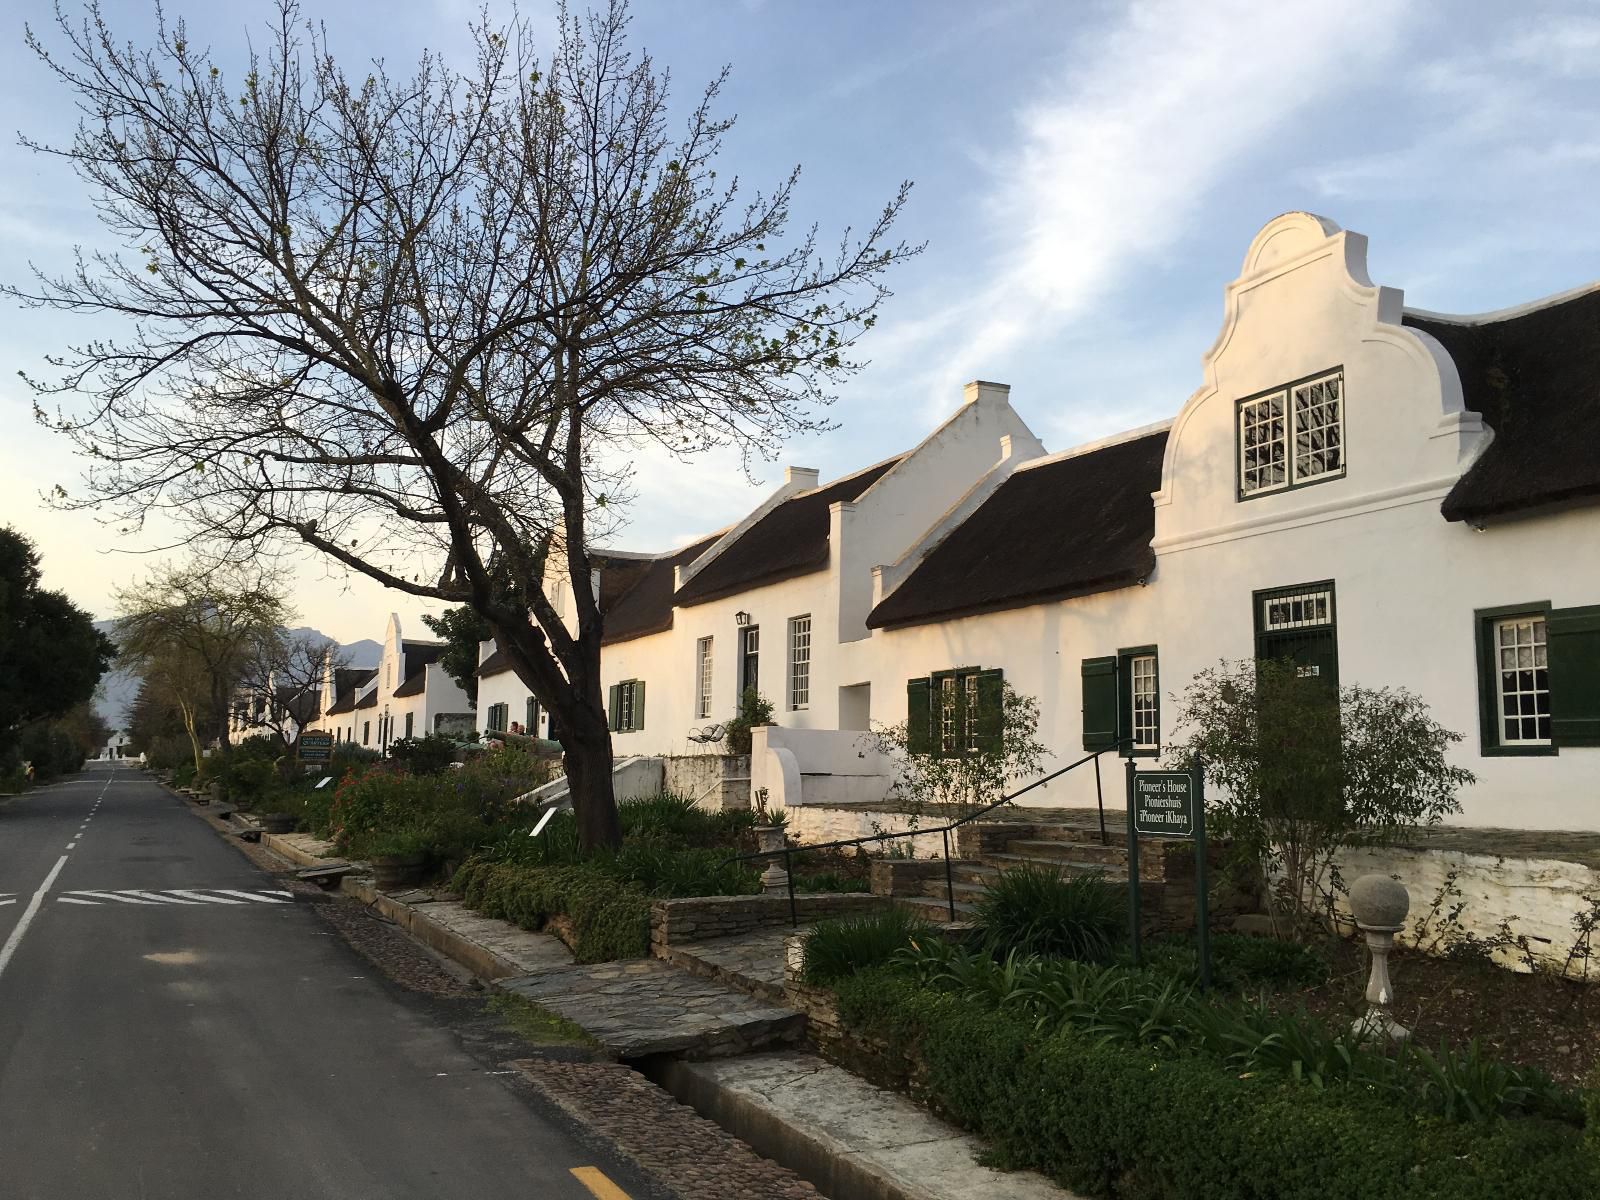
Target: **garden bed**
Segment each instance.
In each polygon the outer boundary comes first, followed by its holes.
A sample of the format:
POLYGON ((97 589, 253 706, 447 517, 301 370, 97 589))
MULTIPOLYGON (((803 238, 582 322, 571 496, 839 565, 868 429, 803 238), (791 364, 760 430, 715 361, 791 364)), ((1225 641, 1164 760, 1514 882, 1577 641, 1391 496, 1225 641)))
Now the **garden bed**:
MULTIPOLYGON (((1600 1060, 1600 998, 1589 985, 1546 972, 1518 973, 1483 961, 1433 956, 1400 947, 1391 953, 1390 970, 1397 996, 1393 1015, 1424 1045, 1464 1046, 1475 1038, 1497 1058, 1542 1069, 1556 1079, 1575 1084, 1600 1060)), ((1269 994, 1270 1006, 1288 1012, 1302 1005, 1310 1014, 1335 1023, 1349 1022, 1366 1011, 1365 991, 1369 968, 1363 943, 1338 941, 1322 948, 1332 967, 1327 981, 1317 986, 1285 989, 1269 994)))

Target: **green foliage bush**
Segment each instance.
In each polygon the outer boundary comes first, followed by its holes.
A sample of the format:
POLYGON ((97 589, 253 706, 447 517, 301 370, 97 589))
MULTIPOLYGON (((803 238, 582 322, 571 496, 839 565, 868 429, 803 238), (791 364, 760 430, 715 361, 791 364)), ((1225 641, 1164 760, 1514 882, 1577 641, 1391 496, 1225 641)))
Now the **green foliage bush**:
MULTIPOLYGON (((1314 945, 1240 934, 1215 933, 1211 934, 1212 985, 1226 991, 1252 990, 1264 985, 1272 987, 1311 987, 1327 981, 1332 968, 1326 955, 1314 945)), ((1193 937, 1151 939, 1144 944, 1144 961, 1150 967, 1197 984, 1199 976, 1198 954, 1193 937)))
POLYGON ((724 741, 727 752, 736 755, 748 755, 752 751, 752 728, 773 724, 775 706, 771 701, 762 696, 753 688, 746 688, 740 696, 738 710, 735 717, 724 724, 724 741))
POLYGON ((825 871, 803 876, 796 873, 794 880, 794 887, 797 892, 810 893, 854 893, 870 891, 870 880, 863 876, 850 876, 831 871, 825 871))
POLYGON ((613 855, 596 857, 594 864, 621 879, 637 885, 653 897, 662 898, 755 894, 761 891, 760 872, 748 864, 729 864, 727 850, 670 847, 652 843, 625 845, 613 855))
MULTIPOLYGON (((1572 1125, 1529 1117, 1468 1125, 1452 1123, 1390 1102, 1366 1089, 1299 1086, 1272 1075, 1229 1072, 1202 1055, 1122 1045, 1072 1029, 1045 1031, 1021 1012, 996 1009, 979 998, 925 988, 903 974, 881 969, 844 978, 837 986, 841 1016, 852 1027, 915 1059, 932 1102, 957 1122, 987 1138, 999 1166, 1034 1168, 1078 1191, 1133 1200, 1390 1200, 1575 1200, 1600 1194, 1598 1164, 1572 1125)), ((1089 974, 1092 969, 1069 963, 1061 966, 1089 974)))
POLYGON ((1002 871, 990 884, 976 919, 996 953, 1057 955, 1089 961, 1102 961, 1110 958, 1127 927, 1126 887, 1108 883, 1101 873, 1066 876, 1046 867, 1028 865, 1002 871))
POLYGON ((613 874, 597 867, 583 865, 532 867, 474 858, 457 872, 451 884, 469 907, 490 917, 507 920, 527 929, 541 929, 552 917, 565 916, 570 920, 572 950, 576 961, 586 963, 645 956, 649 949, 650 898, 636 886, 620 882, 613 874))
POLYGON ((457 746, 453 739, 440 735, 430 734, 423 737, 411 737, 398 739, 389 746, 389 758, 415 775, 433 775, 448 770, 457 757, 457 746))
POLYGON ((1460 1052, 1441 1047, 1436 1053, 1408 1044, 1389 1054, 1384 1046, 1359 1040, 1346 1027, 1332 1028, 1303 1013, 1275 1013, 1262 1006, 1199 993, 1181 978, 1155 970, 1097 967, 1076 961, 1010 954, 1000 963, 989 955, 924 939, 896 955, 896 963, 927 989, 961 996, 1013 1015, 1043 1032, 1067 1031, 1108 1044, 1204 1056, 1227 1071, 1245 1076, 1274 1076, 1320 1089, 1341 1087, 1383 1097, 1392 1103, 1457 1121, 1535 1114, 1573 1123, 1582 1122, 1577 1098, 1539 1071, 1487 1060, 1475 1044, 1460 1052))
POLYGON ((927 921, 902 908, 892 907, 883 911, 822 921, 811 931, 803 946, 803 978, 811 984, 827 984, 889 962, 900 952, 919 940, 937 940, 938 936, 927 921))

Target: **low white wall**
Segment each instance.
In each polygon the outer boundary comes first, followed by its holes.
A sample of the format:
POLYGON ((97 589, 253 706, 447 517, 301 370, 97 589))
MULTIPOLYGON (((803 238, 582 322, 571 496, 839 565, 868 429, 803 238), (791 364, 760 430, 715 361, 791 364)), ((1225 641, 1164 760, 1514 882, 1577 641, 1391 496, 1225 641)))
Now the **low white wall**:
MULTIPOLYGON (((913 828, 911 816, 904 813, 871 809, 854 808, 844 809, 823 805, 805 805, 788 809, 787 833, 797 845, 803 846, 886 833, 903 832, 913 828)), ((943 835, 932 834, 865 846, 867 853, 883 852, 919 858, 943 858, 943 835)), ((941 824, 940 820, 925 815, 919 823, 924 826, 941 824)), ((951 855, 956 858, 955 838, 951 838, 951 855)))
MULTIPOLYGON (((1582 864, 1551 859, 1502 857, 1451 850, 1376 848, 1346 851, 1338 867, 1347 887, 1363 874, 1377 873, 1396 877, 1410 893, 1410 909, 1405 929, 1396 940, 1411 945, 1417 921, 1427 912, 1452 871, 1461 896, 1444 900, 1434 928, 1457 902, 1463 905, 1458 921, 1461 930, 1482 938, 1497 934, 1501 921, 1508 922, 1513 933, 1528 936, 1535 959, 1559 971, 1576 936, 1571 923, 1575 913, 1588 907, 1585 895, 1600 896, 1600 873, 1582 864)), ((1495 954, 1503 966, 1526 969, 1516 952, 1495 954)), ((1340 896, 1339 910, 1348 917, 1348 906, 1340 896)), ((1424 933, 1423 942, 1431 941, 1432 933, 1424 933)))
POLYGON ((752 730, 751 783, 752 795, 766 789, 768 803, 789 809, 818 804, 876 803, 884 799, 894 784, 893 760, 874 746, 869 736, 859 730, 797 729, 768 726, 752 730))
MULTIPOLYGON (((663 768, 661 759, 645 757, 630 757, 614 763, 613 785, 616 801, 621 801, 657 796, 663 789, 663 768)), ((556 803, 568 799, 570 792, 566 778, 563 774, 519 798, 524 802, 541 805, 556 803)))
POLYGON ((696 755, 667 756, 663 757, 663 790, 675 795, 692 798, 699 806, 715 811, 749 808, 750 802, 750 757, 745 755, 702 754, 696 755))

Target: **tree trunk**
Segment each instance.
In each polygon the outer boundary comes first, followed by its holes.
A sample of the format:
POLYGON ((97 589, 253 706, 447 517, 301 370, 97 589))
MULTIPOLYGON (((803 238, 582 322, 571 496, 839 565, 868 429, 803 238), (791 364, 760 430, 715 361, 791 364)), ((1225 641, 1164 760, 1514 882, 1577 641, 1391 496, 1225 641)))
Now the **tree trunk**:
POLYGON ((606 722, 587 704, 577 708, 572 721, 562 721, 563 760, 577 823, 579 846, 585 852, 620 847, 622 838, 613 785, 613 752, 606 722))

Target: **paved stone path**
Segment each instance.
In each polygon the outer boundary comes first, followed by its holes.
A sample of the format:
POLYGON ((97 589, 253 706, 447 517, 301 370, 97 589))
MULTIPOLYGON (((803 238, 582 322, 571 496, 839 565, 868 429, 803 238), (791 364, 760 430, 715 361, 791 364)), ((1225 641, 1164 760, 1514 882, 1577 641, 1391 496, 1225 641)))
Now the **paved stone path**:
POLYGON ((784 1003, 784 969, 785 939, 792 931, 787 925, 775 929, 672 946, 666 960, 697 975, 726 982, 756 997, 777 1004, 784 1003))
POLYGON ((705 1057, 744 1053, 756 1048, 798 1041, 803 1031, 804 1016, 791 1009, 757 1000, 720 981, 700 977, 656 959, 643 959, 568 967, 500 981, 498 987, 536 1002, 572 1021, 612 1053, 624 1059, 666 1052, 705 1057))

